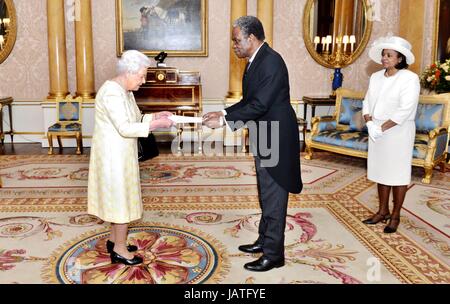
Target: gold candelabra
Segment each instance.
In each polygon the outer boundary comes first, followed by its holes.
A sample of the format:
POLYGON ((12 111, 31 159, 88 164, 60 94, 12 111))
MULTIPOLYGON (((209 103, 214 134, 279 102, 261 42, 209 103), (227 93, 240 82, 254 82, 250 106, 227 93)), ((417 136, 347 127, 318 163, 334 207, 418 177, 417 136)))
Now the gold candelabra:
MULTIPOLYGON (((322 54, 321 54, 324 60, 336 68, 344 67, 348 65, 352 62, 353 58, 353 51, 354 41, 351 45, 350 54, 347 50, 347 44, 349 44, 348 36, 344 36, 344 39, 341 37, 336 38, 336 46, 331 53, 327 46, 322 54)), ((353 42, 353 39, 349 40, 353 42)))
POLYGON ((333 67, 335 71, 331 78, 332 82, 332 93, 329 97, 335 97, 336 90, 342 86, 343 79, 343 75, 341 71, 341 68, 346 66, 353 62, 354 58, 354 46, 356 42, 355 36, 351 35, 352 36, 345 35, 336 37, 335 42, 330 34, 328 36, 320 38, 319 36, 315 37, 314 42, 316 51, 317 53, 317 47, 320 42, 322 45, 322 51, 323 52, 319 53, 321 57, 329 66, 333 67), (348 52, 347 44, 350 44, 350 52, 348 52))
POLYGON ((332 36, 328 35, 320 40, 320 37, 315 37, 314 42, 317 51, 317 46, 320 42, 322 45, 322 51, 320 54, 325 61, 332 66, 336 68, 344 67, 348 65, 352 62, 353 58, 354 50, 354 46, 356 42, 355 36, 351 35, 351 36, 346 35, 337 37, 334 45, 332 42, 332 36), (347 44, 350 44, 350 52, 348 52, 347 44), (336 47, 329 47, 330 43, 336 47))

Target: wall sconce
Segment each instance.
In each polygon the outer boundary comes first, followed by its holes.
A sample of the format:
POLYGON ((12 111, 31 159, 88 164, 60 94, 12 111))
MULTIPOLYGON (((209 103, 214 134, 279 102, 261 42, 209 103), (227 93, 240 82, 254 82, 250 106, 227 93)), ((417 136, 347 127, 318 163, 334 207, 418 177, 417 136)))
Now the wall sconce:
POLYGON ((9 26, 10 22, 10 18, 3 18, 3 23, 5 27, 6 30, 9 26))
POLYGON ((348 35, 344 35, 343 38, 342 43, 343 41, 343 52, 346 53, 347 49, 347 45, 349 42, 349 37, 348 35))
POLYGON ((329 45, 332 44, 333 39, 331 35, 327 35, 326 40, 326 52, 329 52, 331 48, 330 49, 329 45))
POLYGON ((356 42, 356 38, 355 35, 352 35, 349 37, 349 41, 351 45, 351 53, 355 52, 354 51, 354 46, 356 42))
POLYGON ((322 48, 322 52, 324 52, 325 51, 326 37, 322 37, 321 40, 322 48))
POLYGON ((318 45, 321 41, 319 36, 316 36, 314 39, 315 50, 317 51, 317 47, 318 45))

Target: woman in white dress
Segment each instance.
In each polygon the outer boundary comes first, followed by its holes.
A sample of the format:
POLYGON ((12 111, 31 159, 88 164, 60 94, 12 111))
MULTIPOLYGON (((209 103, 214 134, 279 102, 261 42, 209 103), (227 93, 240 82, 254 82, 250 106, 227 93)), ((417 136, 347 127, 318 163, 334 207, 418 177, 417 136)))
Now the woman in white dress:
POLYGON ((112 263, 120 263, 131 265, 142 263, 142 258, 131 253, 137 250, 137 246, 127 245, 128 223, 140 219, 142 215, 142 207, 137 142, 137 137, 147 137, 150 131, 159 128, 168 128, 174 124, 168 117, 172 115, 169 111, 142 115, 135 101, 132 91, 136 91, 145 81, 150 61, 146 55, 132 49, 123 53, 117 64, 117 76, 105 82, 97 93, 95 104, 95 121, 90 158, 88 185, 88 213, 94 215, 111 224, 111 231, 109 239, 106 244, 107 250, 110 254, 112 263))
POLYGON ((384 229, 384 233, 392 233, 396 231, 400 222, 400 212, 411 177, 412 155, 415 136, 415 119, 420 91, 420 83, 418 75, 406 69, 415 59, 411 51, 411 44, 403 38, 394 36, 386 36, 375 41, 369 52, 370 59, 384 66, 382 70, 372 74, 366 96, 363 102, 363 114, 369 134, 367 170, 368 179, 377 183, 379 200, 379 210, 375 215, 363 221, 366 224, 375 224, 381 221, 385 223, 389 220, 388 224, 384 229), (392 187, 393 195, 393 209, 391 214, 389 210, 389 198, 392 187))

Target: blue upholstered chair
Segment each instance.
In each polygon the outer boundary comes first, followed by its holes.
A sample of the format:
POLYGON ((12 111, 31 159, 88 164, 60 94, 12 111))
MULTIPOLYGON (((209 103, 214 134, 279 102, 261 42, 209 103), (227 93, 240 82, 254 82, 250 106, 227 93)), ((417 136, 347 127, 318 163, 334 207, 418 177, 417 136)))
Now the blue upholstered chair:
MULTIPOLYGON (((312 159, 314 149, 323 150, 358 157, 367 158, 368 142, 368 133, 362 115, 362 102, 364 98, 364 93, 341 88, 336 91, 336 104, 334 117, 314 117, 311 122, 312 127, 310 135, 306 139, 306 159, 312 159)), ((437 95, 420 95, 415 122, 416 126, 416 134, 413 152, 413 166, 424 167, 425 173, 422 183, 430 183, 434 167, 438 165, 445 171, 446 158, 449 139, 450 109, 450 93, 437 95)))
POLYGON ((75 137, 77 144, 76 154, 81 155, 83 146, 82 143, 82 127, 81 122, 82 102, 82 98, 78 97, 74 99, 71 95, 67 95, 65 99, 59 98, 56 99, 57 107, 57 122, 48 128, 47 135, 49 146, 48 154, 53 154, 53 136, 56 136, 58 141, 59 147, 62 148, 62 144, 61 137, 75 137))

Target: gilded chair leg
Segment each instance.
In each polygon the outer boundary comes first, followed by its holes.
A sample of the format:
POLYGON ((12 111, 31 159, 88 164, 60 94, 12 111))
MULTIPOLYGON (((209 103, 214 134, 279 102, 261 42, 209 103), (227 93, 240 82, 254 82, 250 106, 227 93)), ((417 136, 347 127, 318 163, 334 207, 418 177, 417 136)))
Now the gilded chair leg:
POLYGON ((181 153, 181 145, 182 135, 183 129, 181 128, 179 128, 177 132, 178 141, 177 148, 177 153, 181 153))
POLYGON ((440 166, 440 172, 445 173, 446 173, 447 169, 446 167, 447 165, 445 157, 444 159, 441 163, 440 161, 439 168, 440 166))
POLYGON ((81 133, 76 133, 76 139, 77 145, 76 154, 79 155, 81 154, 81 148, 82 144, 81 139, 81 133))
POLYGON ((52 135, 48 133, 47 135, 49 146, 48 155, 54 154, 53 153, 53 142, 52 135))
POLYGON ((429 184, 431 181, 431 179, 433 171, 433 167, 424 167, 425 173, 423 180, 422 178, 422 183, 427 184, 429 184))
POLYGON ((3 127, 3 118, 2 105, 0 105, 0 137, 2 147, 4 144, 4 136, 5 138, 3 127))
POLYGON ((83 152, 83 144, 82 133, 80 133, 80 145, 81 155, 83 152))
POLYGON ((302 133, 303 135, 303 142, 302 151, 300 152, 304 152, 305 151, 306 143, 306 127, 303 127, 302 133))
POLYGON ((57 137, 58 144, 60 149, 64 148, 63 147, 62 143, 61 138, 62 137, 58 136, 57 137))
POLYGON ((310 147, 306 145, 306 154, 304 158, 307 160, 311 160, 313 156, 313 148, 310 147))
POLYGON ((199 154, 200 154, 204 153, 201 151, 203 150, 202 143, 202 129, 200 128, 197 133, 198 133, 198 146, 199 144, 198 150, 199 154))
POLYGON ((247 128, 243 128, 241 138, 241 142, 242 148, 241 152, 243 153, 247 153, 247 146, 248 132, 249 132, 247 128))

